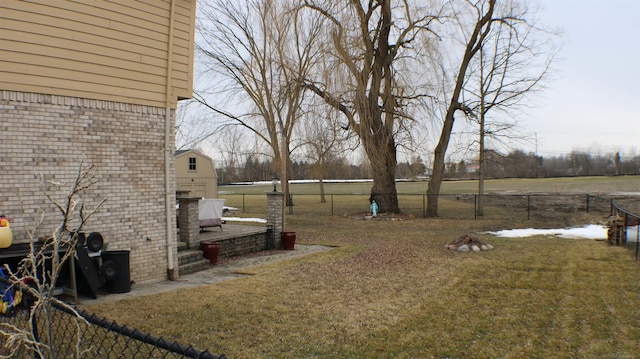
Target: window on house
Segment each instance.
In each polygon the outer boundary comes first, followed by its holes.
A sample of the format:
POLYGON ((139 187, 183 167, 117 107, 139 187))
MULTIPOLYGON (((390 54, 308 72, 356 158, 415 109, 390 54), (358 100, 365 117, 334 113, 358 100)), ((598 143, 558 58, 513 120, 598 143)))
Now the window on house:
POLYGON ((190 157, 189 160, 189 170, 191 171, 195 171, 196 169, 196 158, 194 157, 190 157))

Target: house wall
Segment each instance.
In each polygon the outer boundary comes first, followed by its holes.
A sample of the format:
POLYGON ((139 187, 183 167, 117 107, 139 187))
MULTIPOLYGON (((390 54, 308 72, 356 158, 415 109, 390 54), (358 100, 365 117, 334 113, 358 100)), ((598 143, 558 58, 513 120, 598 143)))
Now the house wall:
MULTIPOLYGON (((92 208, 104 199, 104 206, 86 223, 85 232, 102 232, 108 250, 130 250, 131 279, 138 283, 160 281, 167 278, 167 258, 165 225, 164 140, 165 108, 71 97, 0 90, 0 212, 4 212, 11 220, 15 243, 30 241, 25 230, 32 229, 37 214, 44 213, 44 223, 37 229, 36 237, 45 237, 51 234, 62 218, 43 193, 42 189, 60 201, 81 167, 95 166, 95 184, 81 196, 87 207, 92 208), (62 183, 62 187, 53 184, 62 183)), ((175 201, 172 207, 170 222, 175 229, 175 201)), ((174 265, 177 269, 177 249, 173 240, 174 265)), ((170 127, 174 128, 174 114, 171 110, 170 127)), ((170 178, 174 178, 175 170, 172 161, 170 178)), ((171 193, 175 193, 175 183, 170 183, 171 193)), ((174 147, 173 137, 168 148, 174 147)), ((76 217, 70 228, 78 222, 76 217)))
POLYGON ((175 157, 176 173, 176 186, 179 191, 189 191, 189 197, 202 197, 212 199, 217 198, 217 177, 213 162, 210 158, 196 151, 191 150, 180 154, 175 157), (189 170, 189 157, 196 157, 196 170, 189 170))
POLYGON ((95 167, 95 183, 84 195, 83 199, 89 208, 105 198, 105 204, 85 226, 86 231, 101 231, 109 249, 131 250, 131 279, 139 283, 167 280, 168 253, 173 254, 173 268, 177 269, 177 251, 175 238, 167 238, 175 228, 175 202, 170 203, 169 228, 166 221, 165 199, 167 193, 175 193, 173 156, 169 156, 169 192, 165 187, 165 150, 174 148, 174 112, 178 100, 192 97, 196 0, 120 0, 100 1, 34 0, 28 1, 0 0, 0 148, 0 211, 10 216, 16 242, 28 242, 27 229, 33 229, 35 218, 43 212, 43 222, 37 229, 35 237, 48 237, 60 221, 60 216, 42 191, 59 200, 65 196, 61 188, 53 183, 62 183, 66 189, 75 178, 81 165, 95 167), (170 132, 165 142, 165 123, 168 118, 170 132))
MULTIPOLYGON (((0 89, 83 98, 107 100, 119 103, 132 103, 165 108, 170 8, 171 0, 121 0, 99 1, 38 0, 30 1, 0 0, 0 89)), ((171 100, 174 108, 178 99, 190 98, 192 94, 195 14, 196 0, 175 0, 175 7, 172 45, 171 100)))

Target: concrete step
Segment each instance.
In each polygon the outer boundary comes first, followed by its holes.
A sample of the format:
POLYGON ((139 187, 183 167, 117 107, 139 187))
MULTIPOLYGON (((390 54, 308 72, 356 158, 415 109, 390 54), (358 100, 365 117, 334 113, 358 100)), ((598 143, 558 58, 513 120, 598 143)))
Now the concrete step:
POLYGON ((179 275, 185 275, 189 274, 194 273, 208 269, 209 269, 210 266, 209 261, 210 260, 202 258, 204 259, 194 262, 187 263, 183 265, 179 265, 179 275))
POLYGON ((198 249, 188 249, 185 243, 182 247, 179 241, 178 252, 178 258, 179 274, 184 275, 193 273, 208 269, 209 267, 209 260, 203 257, 203 251, 198 249))
POLYGON ((177 250, 180 251, 188 249, 188 244, 186 242, 178 241, 177 244, 177 250))
POLYGON ((181 265, 199 261, 205 258, 203 256, 203 251, 199 250, 187 249, 186 250, 182 250, 178 252, 178 264, 181 265))

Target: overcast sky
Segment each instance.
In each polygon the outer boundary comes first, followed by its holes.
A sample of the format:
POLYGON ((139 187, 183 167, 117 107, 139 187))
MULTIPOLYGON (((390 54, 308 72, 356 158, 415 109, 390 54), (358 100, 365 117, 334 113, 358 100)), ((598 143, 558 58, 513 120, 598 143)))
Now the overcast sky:
POLYGON ((619 151, 626 154, 640 154, 640 0, 540 0, 541 7, 540 18, 545 25, 562 30, 561 40, 563 45, 552 81, 539 99, 539 107, 532 111, 527 130, 537 136, 538 153, 544 156, 563 154, 576 150, 595 152, 619 151))
POLYGON ((544 27, 561 31, 559 40, 563 45, 559 54, 552 80, 546 84, 547 88, 534 99, 535 107, 531 109, 525 122, 519 122, 519 131, 527 135, 530 139, 514 146, 527 152, 536 152, 545 157, 567 154, 575 150, 599 154, 612 153, 618 151, 624 156, 640 155, 640 0, 539 0, 540 6, 539 19, 544 27))

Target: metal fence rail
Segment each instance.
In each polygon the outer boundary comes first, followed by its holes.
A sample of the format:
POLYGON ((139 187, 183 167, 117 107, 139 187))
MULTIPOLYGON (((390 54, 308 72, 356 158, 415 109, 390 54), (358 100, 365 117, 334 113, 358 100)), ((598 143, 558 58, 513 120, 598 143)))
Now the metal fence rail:
MULTIPOLYGON (((220 356, 211 354, 207 351, 200 351, 191 346, 186 346, 157 337, 96 316, 83 311, 78 312, 85 321, 77 320, 76 314, 65 308, 58 306, 52 306, 46 311, 42 311, 32 316, 29 308, 22 308, 14 311, 9 315, 0 315, 0 328, 5 329, 10 325, 23 329, 28 329, 31 320, 38 341, 48 343, 51 349, 50 358, 141 358, 172 358, 225 359, 224 355, 220 356)), ((20 345, 12 358, 23 359, 44 359, 24 345, 20 345)), ((6 347, 9 338, 0 334, 0 354, 5 356, 11 354, 10 349, 6 347)))
POLYGON ((636 261, 640 260, 640 250, 639 246, 640 228, 640 215, 633 213, 629 210, 621 208, 613 199, 611 202, 611 210, 609 220, 608 240, 610 244, 625 247, 634 252, 636 261))

